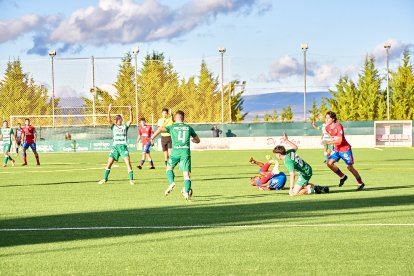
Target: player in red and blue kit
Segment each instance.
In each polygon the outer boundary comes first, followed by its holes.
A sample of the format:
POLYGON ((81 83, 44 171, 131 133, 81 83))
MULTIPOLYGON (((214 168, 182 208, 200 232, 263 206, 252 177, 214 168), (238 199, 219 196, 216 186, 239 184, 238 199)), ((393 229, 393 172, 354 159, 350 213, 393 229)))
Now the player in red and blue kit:
POLYGON ((26 150, 30 147, 32 150, 35 156, 37 163, 37 165, 40 165, 39 156, 37 152, 36 147, 37 134, 34 126, 30 125, 30 119, 26 118, 28 119, 25 119, 25 125, 22 129, 22 141, 24 142, 23 147, 23 159, 24 163, 21 165, 26 166, 27 164, 27 157, 26 150))
POLYGON ((335 164, 337 162, 341 159, 345 162, 347 168, 354 176, 358 182, 358 186, 357 191, 362 191, 365 185, 362 180, 357 170, 353 167, 354 161, 351 146, 345 138, 343 127, 340 123, 337 122, 337 118, 335 113, 331 111, 327 112, 325 119, 326 121, 326 130, 332 138, 332 141, 323 141, 322 143, 323 145, 332 144, 334 145, 334 149, 329 157, 329 162, 328 160, 327 166, 340 177, 339 187, 343 186, 348 177, 344 174, 341 171, 335 164))
POLYGON ((250 157, 249 163, 258 165, 260 168, 259 170, 260 176, 256 176, 251 178, 250 182, 252 186, 256 186, 260 190, 283 190, 286 182, 286 175, 282 172, 279 171, 278 164, 275 160, 270 160, 266 163, 259 162, 250 157), (269 169, 272 164, 276 164, 271 172, 269 169))
POLYGON ((138 134, 137 143, 138 145, 140 138, 142 141, 142 158, 139 165, 137 167, 142 170, 142 167, 145 162, 146 157, 150 165, 150 169, 155 169, 150 153, 151 142, 150 138, 153 132, 152 127, 147 125, 146 122, 145 118, 141 118, 140 121, 140 126, 138 130, 138 134))

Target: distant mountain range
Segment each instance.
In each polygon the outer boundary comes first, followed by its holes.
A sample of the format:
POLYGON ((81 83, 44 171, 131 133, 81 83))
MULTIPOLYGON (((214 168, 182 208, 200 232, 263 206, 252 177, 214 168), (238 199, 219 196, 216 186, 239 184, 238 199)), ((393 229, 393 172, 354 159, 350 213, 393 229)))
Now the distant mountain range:
MULTIPOLYGON (((303 106, 304 96, 303 92, 276 92, 270 93, 244 96, 244 102, 243 109, 244 107, 244 112, 248 112, 245 121, 251 121, 257 113, 262 119, 265 112, 272 113, 275 107, 279 116, 280 116, 283 107, 288 107, 286 106, 291 105, 295 120, 299 120, 303 118, 303 106)), ((330 98, 333 96, 328 92, 309 92, 306 94, 307 110, 311 108, 313 99, 315 99, 318 105, 321 103, 322 97, 330 98)))
MULTIPOLYGON (((272 113, 275 107, 279 116, 282 110, 282 108, 291 105, 295 120, 301 120, 303 117, 303 92, 275 92, 273 93, 269 93, 254 95, 248 95, 243 97, 244 101, 244 112, 248 112, 245 121, 251 121, 257 113, 261 119, 265 112, 272 113)), ((64 98, 60 98, 59 107, 69 107, 74 108, 73 112, 77 114, 76 109, 82 107, 84 103, 82 99, 77 97, 68 97, 64 98)), ((319 106, 321 102, 322 97, 330 98, 333 96, 328 92, 307 92, 307 109, 308 111, 311 107, 314 98, 319 106)))

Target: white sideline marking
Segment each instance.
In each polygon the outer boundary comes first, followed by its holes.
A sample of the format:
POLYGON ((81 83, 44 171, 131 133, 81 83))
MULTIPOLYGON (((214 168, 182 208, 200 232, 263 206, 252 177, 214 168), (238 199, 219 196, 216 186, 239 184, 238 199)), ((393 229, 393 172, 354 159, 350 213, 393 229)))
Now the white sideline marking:
POLYGON ((374 147, 373 149, 381 151, 383 151, 383 149, 374 147))
POLYGON ((38 231, 61 231, 84 230, 117 230, 140 229, 207 229, 241 229, 264 228, 277 228, 292 227, 296 228, 313 227, 381 227, 414 227, 414 223, 410 224, 393 224, 388 224, 287 224, 261 225, 200 225, 178 226, 112 226, 90 227, 61 227, 39 228, 6 228, 0 229, 0 232, 15 232, 38 231))

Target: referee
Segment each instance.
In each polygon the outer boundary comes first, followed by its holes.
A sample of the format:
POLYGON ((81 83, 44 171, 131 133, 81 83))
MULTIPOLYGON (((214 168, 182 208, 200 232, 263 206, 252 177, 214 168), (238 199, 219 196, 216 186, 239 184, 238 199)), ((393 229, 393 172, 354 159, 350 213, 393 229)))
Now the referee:
MULTIPOLYGON (((167 165, 167 162, 172 149, 172 142, 171 137, 169 133, 165 132, 166 133, 161 133, 161 141, 162 149, 164 153, 165 161, 165 165, 167 165)), ((171 126, 173 123, 172 117, 167 108, 163 108, 162 111, 162 117, 158 120, 157 125, 159 127, 164 127, 171 126)))

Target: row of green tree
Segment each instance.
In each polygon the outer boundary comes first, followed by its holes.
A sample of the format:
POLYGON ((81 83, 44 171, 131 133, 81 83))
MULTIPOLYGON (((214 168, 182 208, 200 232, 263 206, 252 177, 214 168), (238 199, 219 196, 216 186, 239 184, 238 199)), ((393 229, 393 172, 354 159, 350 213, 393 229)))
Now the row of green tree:
POLYGON ((292 105, 288 105, 287 107, 282 108, 282 112, 281 112, 280 116, 279 116, 276 108, 273 109, 272 113, 267 112, 267 111, 264 113, 262 118, 260 118, 259 114, 255 114, 253 118, 253 122, 257 123, 258 122, 275 122, 279 121, 286 122, 293 122, 294 116, 291 106, 292 105))
MULTIPOLYGON (((347 121, 370 120, 382 120, 387 119, 387 94, 386 75, 381 75, 375 65, 375 60, 373 56, 367 56, 362 69, 358 76, 356 83, 347 76, 341 76, 336 85, 336 90, 330 90, 332 98, 323 98, 319 107, 314 100, 310 111, 310 120, 324 120, 324 116, 328 110, 332 110, 336 112, 341 120, 347 121)), ((395 120, 414 120, 414 74, 413 67, 410 61, 410 55, 408 50, 404 50, 400 66, 395 72, 390 72, 389 87, 390 119, 395 120)))
MULTIPOLYGON (((217 78, 208 68, 206 63, 202 61, 198 75, 189 77, 188 79, 180 78, 173 65, 170 61, 166 61, 162 53, 153 52, 147 55, 139 70, 135 82, 135 69, 132 62, 132 57, 129 53, 125 55, 120 65, 116 81, 114 84, 118 94, 111 96, 109 93, 98 88, 96 93, 95 104, 98 108, 107 106, 111 103, 116 106, 125 106, 129 104, 135 105, 135 89, 137 89, 138 95, 138 104, 139 116, 148 118, 152 115, 159 115, 161 108, 168 108, 173 110, 183 110, 186 114, 186 120, 190 122, 221 122, 223 116, 225 123, 230 121, 237 122, 242 121, 246 115, 243 111, 243 89, 236 93, 236 87, 241 86, 236 80, 224 86, 223 92, 224 111, 222 115, 222 99, 221 86, 217 78)), ((92 109, 93 101, 84 97, 85 107, 88 110, 92 109)))

